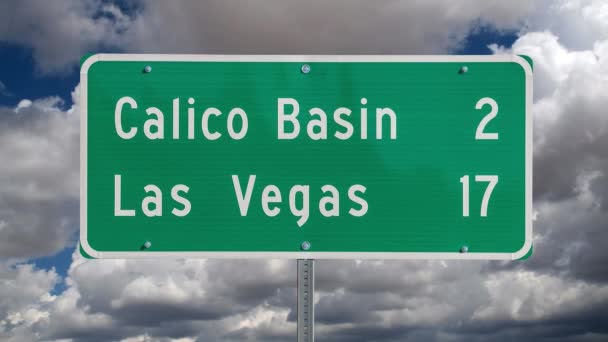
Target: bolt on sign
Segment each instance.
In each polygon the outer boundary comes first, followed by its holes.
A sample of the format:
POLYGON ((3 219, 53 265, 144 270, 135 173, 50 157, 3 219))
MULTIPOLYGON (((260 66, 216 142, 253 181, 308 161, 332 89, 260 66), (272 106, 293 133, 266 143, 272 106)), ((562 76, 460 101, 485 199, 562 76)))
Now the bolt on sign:
POLYGON ((81 245, 83 253, 95 258, 151 257, 286 258, 383 258, 520 259, 531 251, 532 171, 532 66, 527 57, 507 55, 483 56, 335 56, 161 55, 96 54, 84 60, 81 70, 82 119, 81 150, 81 245))

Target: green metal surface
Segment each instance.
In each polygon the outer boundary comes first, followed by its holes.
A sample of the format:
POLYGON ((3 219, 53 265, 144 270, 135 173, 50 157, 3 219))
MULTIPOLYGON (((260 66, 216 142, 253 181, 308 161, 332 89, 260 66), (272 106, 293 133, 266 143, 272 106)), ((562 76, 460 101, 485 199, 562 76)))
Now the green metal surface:
MULTIPOLYGON (((311 72, 302 74, 300 62, 276 62, 97 61, 88 69, 86 215, 87 242, 95 251, 140 252, 145 241, 153 242, 149 251, 189 252, 225 251, 240 252, 299 252, 303 241, 311 241, 311 252, 458 252, 461 246, 468 246, 469 253, 515 253, 525 242, 526 172, 526 98, 524 69, 515 62, 467 62, 467 73, 458 73, 462 63, 362 62, 310 62, 311 72), (277 140, 277 98, 294 98, 299 104, 300 135, 294 140, 277 140), (295 185, 309 185, 309 219, 300 227, 290 209, 289 191, 295 185), (499 133, 499 140, 475 140, 476 129, 490 108, 475 109, 477 100, 491 96, 500 107, 497 116, 487 124, 485 131, 499 133), (228 112, 236 106, 247 112, 248 130, 243 140, 230 139, 226 127, 228 112), (114 112, 117 101, 127 95, 136 100, 139 108, 123 107, 122 123, 125 128, 138 127, 137 136, 127 141, 116 133, 114 112), (148 107, 157 107, 164 115, 164 140, 149 140, 143 133, 148 107), (151 183, 163 190, 162 217, 145 217, 141 202, 149 194, 143 188, 151 183), (305 127, 312 117, 308 111, 317 106, 327 114, 327 140, 311 140, 305 127), (325 195, 320 188, 328 183, 339 190, 339 217, 324 217, 319 210, 319 200, 325 195), (247 215, 241 216, 231 175, 238 175, 244 193, 250 175, 257 175, 247 215), (262 209, 262 190, 271 183, 281 190, 280 214, 269 218, 262 209), (376 109, 389 107, 396 113, 397 139, 389 139, 390 128, 386 117, 382 139, 376 139, 376 109), (333 112, 341 106, 353 110, 348 120, 355 126, 353 136, 347 140, 337 139, 333 133, 346 131, 333 121, 333 112), (187 185, 191 211, 184 217, 173 216, 171 209, 184 207, 171 198, 171 188, 177 184, 187 185), (479 210, 487 183, 474 182, 475 175, 499 175, 499 180, 490 197, 487 217, 480 217, 479 210), (349 199, 348 189, 356 183, 366 187, 366 192, 358 195, 368 203, 367 213, 360 217, 350 215, 348 209, 361 207, 349 199), (217 141, 206 140, 201 129, 201 114, 211 106, 223 113, 209 119, 209 129, 223 134, 217 141), (123 209, 135 209, 135 217, 115 217, 115 175, 122 175, 121 198, 123 209), (461 176, 470 175, 470 217, 463 217, 461 176), (173 139, 172 100, 180 98, 180 139, 173 139), (195 139, 187 139, 189 107, 195 108, 195 139), (361 139, 360 108, 367 108, 367 139, 361 139), (152 66, 152 73, 141 72, 146 65, 152 66), (191 96, 196 104, 187 105, 191 96)), ((301 207, 302 197, 297 197, 297 207, 301 207)))

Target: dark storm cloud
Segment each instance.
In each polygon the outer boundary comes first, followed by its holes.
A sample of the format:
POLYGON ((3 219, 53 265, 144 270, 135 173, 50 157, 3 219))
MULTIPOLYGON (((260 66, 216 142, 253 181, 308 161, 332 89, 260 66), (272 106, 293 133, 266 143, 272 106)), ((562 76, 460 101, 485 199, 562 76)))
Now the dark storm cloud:
POLYGON ((432 341, 436 340, 437 331, 429 329, 398 325, 387 327, 376 325, 372 325, 363 322, 343 328, 338 327, 330 336, 326 336, 326 340, 331 341, 352 341, 356 342, 371 341, 432 341))
MULTIPOLYGON (((278 331, 270 327, 264 327, 260 329, 247 329, 249 328, 239 329, 222 336, 221 341, 266 341, 275 342, 284 341, 294 341, 295 331, 278 331)), ((196 342, 204 342, 208 341, 206 336, 199 336, 196 342)), ((316 340, 322 341, 322 339, 316 338, 316 340)))
POLYGON ((522 18, 534 8, 533 2, 520 0, 511 2, 493 1, 479 2, 471 0, 455 2, 442 0, 415 2, 390 0, 379 4, 365 0, 311 1, 305 2, 293 0, 235 1, 140 1, 128 3, 94 0, 57 0, 51 5, 36 1, 26 0, 0 3, 0 40, 32 48, 38 68, 44 72, 61 72, 72 69, 84 54, 107 48, 126 52, 168 53, 277 54, 422 54, 445 53, 460 46, 468 33, 478 25, 487 24, 500 29, 515 30, 522 22, 522 18))
POLYGON ((104 46, 117 46, 119 33, 128 25, 129 17, 119 10, 116 6, 102 0, 86 0, 82 1, 64 0, 53 1, 52 3, 28 0, 21 1, 4 1, 0 3, 0 41, 31 48, 38 68, 43 72, 63 72, 73 70, 82 56, 86 53, 104 46))
MULTIPOLYGON (((572 97, 560 107, 561 119, 549 127, 544 128, 547 132, 534 160, 535 164, 534 194, 536 199, 546 199, 552 201, 558 201, 570 198, 577 194, 577 178, 582 174, 596 171, 604 175, 608 173, 608 121, 605 116, 601 115, 602 109, 608 107, 608 98, 600 96, 596 98, 589 98, 586 92, 574 82, 570 81, 572 87, 569 92, 562 95, 572 97)), ((591 189, 603 204, 605 211, 608 201, 608 183, 606 177, 596 178, 591 189)))
MULTIPOLYGON (((334 328, 328 335, 320 337, 324 340, 339 341, 443 341, 447 340, 488 341, 511 341, 515 340, 532 341, 601 341, 608 336, 608 302, 605 298, 599 301, 575 310, 565 311, 551 318, 535 319, 504 320, 498 319, 485 321, 471 320, 464 312, 460 320, 456 320, 438 325, 407 324, 407 322, 395 322, 388 327, 383 325, 371 324, 369 320, 352 320, 359 323, 334 328)), ((356 299, 351 301, 357 303, 356 299)))
POLYGON ((211 279, 216 279, 218 283, 218 287, 214 289, 218 294, 227 298, 232 298, 240 303, 247 305, 259 304, 260 300, 277 297, 279 289, 292 287, 296 284, 295 275, 296 261, 290 260, 280 263, 280 268, 285 273, 274 273, 271 267, 258 260, 242 260, 238 262, 209 261, 207 270, 211 279))
POLYGON ((178 6, 164 2, 145 2, 143 14, 134 19, 126 35, 129 47, 138 51, 150 52, 272 54, 419 54, 444 53, 460 45, 468 32, 481 21, 506 29, 515 29, 523 16, 534 6, 525 0, 512 3, 462 1, 458 3, 434 0, 414 3, 406 1, 387 1, 380 3, 356 0, 320 1, 290 1, 271 0, 253 3, 240 1, 194 1, 180 2, 178 6))
POLYGON ((498 320, 489 322, 472 324, 468 323, 445 329, 445 333, 453 335, 463 339, 478 341, 490 340, 497 341, 510 341, 524 337, 524 340, 537 341, 551 341, 555 340, 578 341, 601 341, 608 337, 608 302, 604 299, 580 310, 568 311, 550 319, 517 321, 509 320, 498 320))

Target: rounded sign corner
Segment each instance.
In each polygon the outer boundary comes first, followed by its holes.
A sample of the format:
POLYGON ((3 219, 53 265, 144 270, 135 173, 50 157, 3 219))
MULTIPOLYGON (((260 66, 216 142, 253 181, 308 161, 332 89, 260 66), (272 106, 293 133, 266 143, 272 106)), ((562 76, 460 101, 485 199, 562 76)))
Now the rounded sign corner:
POLYGON ((86 238, 87 237, 81 237, 80 242, 80 251, 83 256, 88 259, 97 259, 101 258, 101 253, 90 246, 86 238))
POLYGON ((530 237, 526 237, 526 239, 522 247, 517 251, 513 253, 512 252, 511 259, 513 260, 517 260, 525 258, 532 248, 532 238, 530 237))
POLYGON ((80 73, 86 75, 93 64, 101 60, 102 54, 92 54, 90 55, 84 56, 81 65, 81 69, 80 73))
POLYGON ((513 55, 512 59, 514 63, 519 64, 523 70, 526 77, 526 78, 531 77, 533 76, 533 72, 532 70, 531 63, 527 59, 522 56, 518 55, 513 55))

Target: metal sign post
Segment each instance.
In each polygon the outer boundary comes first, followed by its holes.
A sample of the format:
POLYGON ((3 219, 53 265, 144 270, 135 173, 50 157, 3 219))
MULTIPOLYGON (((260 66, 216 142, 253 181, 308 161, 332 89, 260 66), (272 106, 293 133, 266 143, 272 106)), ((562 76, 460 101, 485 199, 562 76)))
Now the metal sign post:
POLYGON ((314 259, 298 259, 297 262, 297 342, 314 342, 314 259))

